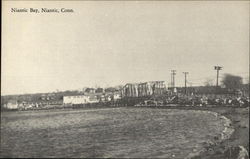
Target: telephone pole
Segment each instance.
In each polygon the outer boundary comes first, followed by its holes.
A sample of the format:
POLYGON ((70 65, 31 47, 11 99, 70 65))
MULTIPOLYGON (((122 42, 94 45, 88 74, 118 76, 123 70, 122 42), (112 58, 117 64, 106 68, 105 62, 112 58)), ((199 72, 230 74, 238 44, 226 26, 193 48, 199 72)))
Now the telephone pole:
POLYGON ((188 72, 183 72, 185 77, 185 94, 187 94, 187 84, 186 86, 187 82, 187 76, 188 72))
POLYGON ((214 66, 214 69, 217 70, 217 74, 216 87, 218 87, 218 84, 219 72, 222 68, 221 66, 214 66))
POLYGON ((175 85, 175 77, 174 77, 176 74, 176 70, 171 70, 172 80, 172 86, 174 89, 175 85))
POLYGON ((171 78, 170 87, 172 88, 173 87, 173 83, 172 72, 171 74, 171 78))

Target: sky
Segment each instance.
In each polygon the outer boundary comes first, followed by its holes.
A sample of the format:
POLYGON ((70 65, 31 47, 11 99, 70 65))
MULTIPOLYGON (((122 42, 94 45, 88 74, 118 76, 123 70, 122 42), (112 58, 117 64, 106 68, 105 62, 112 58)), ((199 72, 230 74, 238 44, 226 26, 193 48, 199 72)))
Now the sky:
POLYGON ((187 77, 188 85, 203 85, 206 80, 211 80, 215 85, 216 79, 216 72, 213 67, 217 65, 224 67, 220 72, 220 81, 225 73, 243 76, 245 82, 249 76, 249 2, 245 1, 238 2, 228 1, 190 1, 186 2, 176 1, 98 1, 94 2, 86 1, 65 1, 61 2, 55 1, 3 1, 2 40, 1 95, 48 92, 77 89, 85 87, 106 87, 129 83, 160 80, 170 84, 171 70, 178 70, 175 79, 176 86, 184 86, 184 72, 189 72, 187 77), (11 8, 31 8, 72 8, 75 13, 11 13, 11 8))

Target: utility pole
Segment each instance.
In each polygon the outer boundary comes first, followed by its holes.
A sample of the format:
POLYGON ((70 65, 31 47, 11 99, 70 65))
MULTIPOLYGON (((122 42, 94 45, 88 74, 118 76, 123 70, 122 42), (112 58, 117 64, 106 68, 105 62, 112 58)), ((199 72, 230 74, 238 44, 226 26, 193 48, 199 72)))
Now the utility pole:
POLYGON ((220 66, 214 66, 214 69, 217 70, 217 75, 216 86, 218 89, 218 85, 219 71, 223 68, 220 66))
POLYGON ((185 77, 185 94, 187 94, 187 84, 186 86, 187 80, 187 76, 188 72, 183 72, 185 77))
POLYGON ((172 83, 173 89, 175 86, 175 77, 174 77, 176 74, 176 70, 171 70, 172 76, 172 83))
POLYGON ((171 78, 170 87, 172 88, 173 87, 173 83, 172 72, 171 74, 171 78))

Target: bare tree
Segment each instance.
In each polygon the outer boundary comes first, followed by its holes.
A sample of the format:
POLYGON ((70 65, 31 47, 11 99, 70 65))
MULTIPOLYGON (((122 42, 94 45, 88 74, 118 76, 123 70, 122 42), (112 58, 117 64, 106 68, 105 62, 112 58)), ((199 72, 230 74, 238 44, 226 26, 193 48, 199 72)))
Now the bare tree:
POLYGON ((212 86, 213 84, 213 79, 209 78, 208 77, 204 83, 205 86, 212 86))

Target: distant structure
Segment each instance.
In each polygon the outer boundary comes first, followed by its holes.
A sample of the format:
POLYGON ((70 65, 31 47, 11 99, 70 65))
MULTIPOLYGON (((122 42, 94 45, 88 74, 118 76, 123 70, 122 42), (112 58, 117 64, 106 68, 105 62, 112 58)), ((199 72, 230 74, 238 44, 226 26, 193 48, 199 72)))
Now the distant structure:
POLYGON ((73 95, 63 96, 63 104, 65 105, 82 104, 87 104, 103 102, 117 101, 117 100, 121 99, 121 96, 120 92, 115 92, 113 93, 97 93, 91 94, 93 93, 85 94, 87 93, 83 94, 73 95))
POLYGON ((91 103, 95 103, 99 102, 97 98, 97 96, 93 96, 81 95, 74 95, 70 96, 64 96, 63 99, 63 104, 84 104, 91 103))
POLYGON ((175 88, 175 80, 176 70, 171 70, 171 87, 174 88, 175 88))
POLYGON ((188 72, 183 72, 185 76, 185 95, 187 92, 187 76, 188 72))
POLYGON ((149 81, 151 82, 137 83, 129 83, 124 86, 121 91, 122 98, 123 97, 143 97, 153 95, 162 95, 166 90, 166 86, 164 81, 149 81))
POLYGON ((4 105, 5 108, 10 109, 18 109, 18 102, 15 100, 11 100, 9 101, 8 102, 8 103, 4 105))
POLYGON ((218 81, 219 75, 219 71, 223 69, 222 68, 221 66, 214 66, 214 69, 217 70, 217 74, 216 83, 216 87, 218 87, 218 81))

